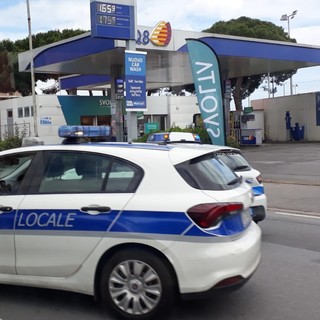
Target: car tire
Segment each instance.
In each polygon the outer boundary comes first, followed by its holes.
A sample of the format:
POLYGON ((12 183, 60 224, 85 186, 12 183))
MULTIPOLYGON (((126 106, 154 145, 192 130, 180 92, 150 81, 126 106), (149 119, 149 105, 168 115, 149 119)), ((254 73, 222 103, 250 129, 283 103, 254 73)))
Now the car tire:
POLYGON ((154 319, 162 317, 163 313, 168 314, 175 300, 176 292, 176 288, 174 279, 166 263, 160 257, 149 251, 135 248, 131 249, 122 250, 116 253, 107 261, 102 270, 100 281, 100 291, 103 305, 106 309, 122 319, 145 319, 154 319))

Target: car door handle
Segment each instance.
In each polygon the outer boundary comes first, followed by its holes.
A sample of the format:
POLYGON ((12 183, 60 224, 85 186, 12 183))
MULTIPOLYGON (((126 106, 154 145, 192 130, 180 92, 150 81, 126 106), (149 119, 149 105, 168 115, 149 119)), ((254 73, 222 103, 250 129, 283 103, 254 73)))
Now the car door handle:
POLYGON ((85 207, 81 207, 81 211, 86 212, 90 214, 108 213, 111 211, 111 208, 106 206, 87 206, 85 207))
POLYGON ((12 211, 14 209, 12 207, 8 206, 0 206, 0 214, 4 213, 8 213, 12 211))

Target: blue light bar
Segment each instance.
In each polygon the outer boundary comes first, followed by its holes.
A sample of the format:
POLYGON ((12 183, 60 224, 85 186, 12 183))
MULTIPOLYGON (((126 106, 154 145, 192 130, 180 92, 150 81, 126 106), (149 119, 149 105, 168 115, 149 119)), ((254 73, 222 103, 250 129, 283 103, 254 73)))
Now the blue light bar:
POLYGON ((194 137, 196 142, 201 142, 201 138, 200 138, 199 134, 193 134, 194 137))
POLYGON ((65 126, 60 126, 58 132, 59 137, 63 138, 76 137, 110 137, 112 132, 111 126, 73 126, 63 125, 65 126))

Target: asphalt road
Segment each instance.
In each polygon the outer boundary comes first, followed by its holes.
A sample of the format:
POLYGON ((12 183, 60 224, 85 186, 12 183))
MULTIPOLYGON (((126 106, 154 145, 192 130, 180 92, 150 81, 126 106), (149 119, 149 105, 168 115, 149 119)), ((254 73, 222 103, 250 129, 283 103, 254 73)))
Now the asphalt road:
MULTIPOLYGON (((228 295, 219 295, 208 300, 186 301, 178 303, 168 317, 162 319, 173 320, 210 320, 214 319, 227 320, 320 320, 319 294, 320 288, 320 248, 319 217, 311 216, 280 214, 269 212, 267 219, 260 224, 263 236, 261 264, 249 282, 239 290, 228 295)), ((114 320, 114 318, 103 315, 91 297, 78 294, 58 291, 0 285, 0 320, 62 320, 114 320)))
POLYGON ((255 146, 242 148, 243 153, 252 166, 261 172, 268 201, 268 208, 271 210, 287 210, 317 214, 320 214, 320 143, 303 143, 300 142, 296 143, 264 144, 260 146, 255 146))

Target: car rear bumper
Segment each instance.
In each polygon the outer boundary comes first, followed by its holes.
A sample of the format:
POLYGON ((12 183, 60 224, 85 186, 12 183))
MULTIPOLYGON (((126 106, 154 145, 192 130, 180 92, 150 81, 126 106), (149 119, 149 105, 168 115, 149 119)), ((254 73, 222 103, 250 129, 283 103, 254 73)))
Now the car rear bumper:
POLYGON ((189 293, 185 293, 181 294, 181 299, 184 300, 189 300, 206 299, 216 295, 227 294, 235 291, 239 289, 245 284, 246 284, 254 273, 252 273, 249 277, 245 278, 241 278, 238 282, 231 285, 221 286, 217 285, 213 287, 208 290, 203 292, 189 293))
POLYGON ((251 223, 247 230, 239 238, 231 240, 221 239, 214 243, 186 243, 176 242, 169 250, 177 255, 174 258, 175 262, 173 264, 176 270, 180 291, 183 298, 192 297, 201 297, 210 294, 215 291, 230 290, 240 287, 252 276, 259 264, 261 257, 261 230, 255 223, 251 223), (239 281, 229 283, 228 280, 225 286, 220 285, 227 279, 233 278, 237 277, 239 281))
POLYGON ((262 195, 256 196, 254 197, 254 201, 250 209, 251 209, 251 214, 253 221, 258 222, 264 220, 266 216, 267 210, 267 199, 265 194, 260 194, 262 195))

